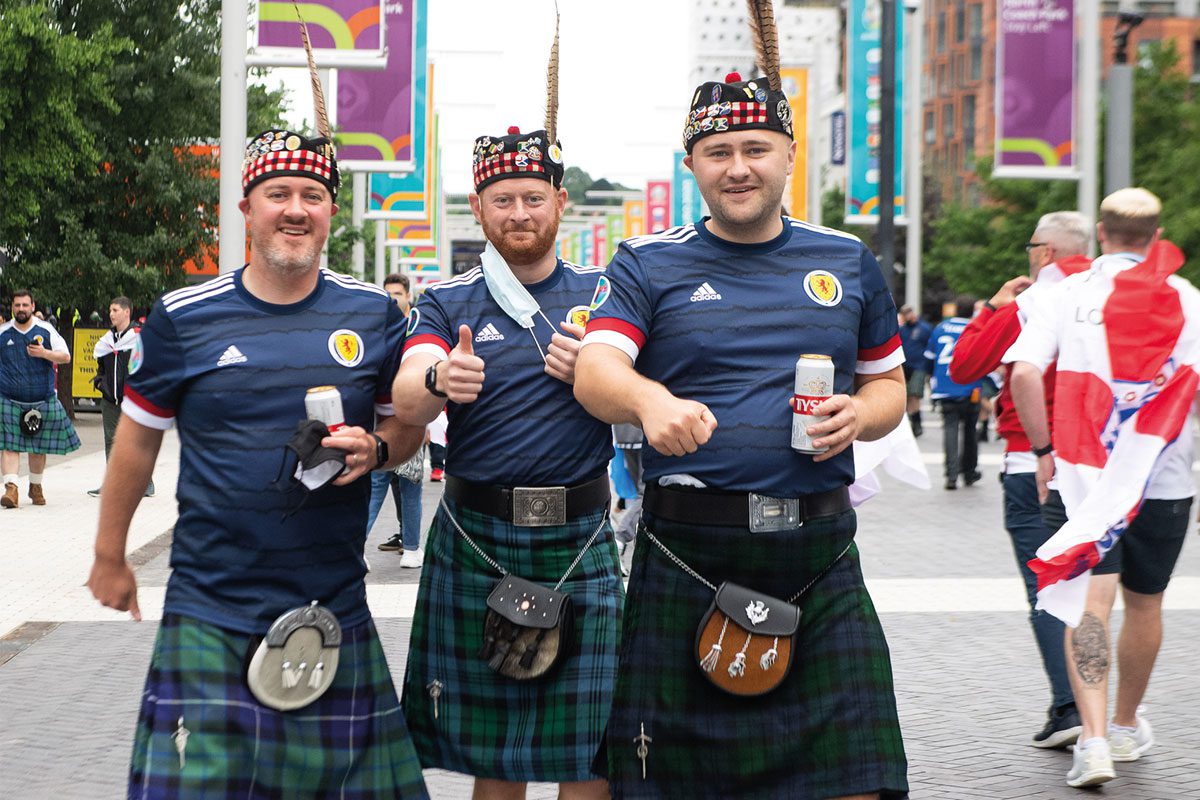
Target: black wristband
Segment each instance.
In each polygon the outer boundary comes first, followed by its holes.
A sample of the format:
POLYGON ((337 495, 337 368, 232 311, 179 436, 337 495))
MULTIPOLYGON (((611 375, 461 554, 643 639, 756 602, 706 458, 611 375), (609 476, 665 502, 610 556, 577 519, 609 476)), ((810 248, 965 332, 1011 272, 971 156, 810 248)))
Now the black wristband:
POLYGON ((998 309, 988 301, 983 301, 983 307, 994 312, 998 309))
POLYGON ((447 394, 437 388, 437 365, 441 362, 436 362, 427 368, 425 375, 425 385, 428 391, 435 396, 441 398, 446 398, 447 394))
POLYGON ((1050 443, 1040 448, 1031 448, 1031 452, 1038 457, 1049 455, 1053 452, 1053 447, 1052 443, 1050 443))

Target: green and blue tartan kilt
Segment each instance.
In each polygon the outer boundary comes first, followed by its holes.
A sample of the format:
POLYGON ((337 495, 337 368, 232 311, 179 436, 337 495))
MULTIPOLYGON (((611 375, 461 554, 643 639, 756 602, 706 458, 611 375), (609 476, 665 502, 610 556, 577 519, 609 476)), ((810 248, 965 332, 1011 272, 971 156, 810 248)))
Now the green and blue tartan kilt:
MULTIPOLYGON (((803 612, 790 674, 776 690, 759 697, 733 697, 712 686, 701 674, 695 655, 696 631, 715 593, 675 564, 639 529, 627 596, 618 680, 606 745, 612 796, 618 800, 637 798, 823 798, 881 792, 886 799, 907 796, 907 766, 895 703, 889 652, 876 612, 865 588, 855 546, 797 602, 803 612), (649 736, 644 778, 636 737, 649 736)), ((854 510, 807 522, 799 531, 754 534, 741 528, 680 525, 645 515, 643 525, 684 562, 716 586, 727 580, 784 600, 793 597, 852 541, 857 526, 854 510)))
POLYGON ((602 525, 601 532, 560 589, 571 596, 575 612, 574 643, 551 673, 531 681, 515 681, 493 672, 480 657, 487 598, 500 576, 469 547, 440 507, 427 536, 426 553, 412 630, 402 701, 421 764, 496 780, 559 782, 591 780, 604 775, 593 773, 593 763, 601 746, 616 677, 619 622, 623 597, 619 560, 611 527, 600 510, 554 527, 522 527, 466 508, 446 498, 447 507, 480 548, 512 574, 553 588, 595 530, 602 525), (428 689, 437 680, 441 692, 435 704, 428 689))
POLYGON ((23 403, 0 396, 0 450, 15 452, 62 455, 72 452, 80 447, 80 441, 73 426, 57 396, 39 402, 23 403), (31 408, 36 408, 43 414, 42 429, 34 436, 26 436, 21 429, 20 421, 23 414, 31 408))
POLYGON ((142 700, 133 751, 127 797, 131 800, 168 798, 233 797, 269 800, 334 797, 355 800, 429 798, 407 728, 373 621, 344 631, 336 677, 331 687, 311 705, 284 713, 261 705, 249 691, 244 674, 253 637, 174 614, 165 614, 159 630, 142 700), (175 736, 181 724, 187 729, 182 765, 175 736))

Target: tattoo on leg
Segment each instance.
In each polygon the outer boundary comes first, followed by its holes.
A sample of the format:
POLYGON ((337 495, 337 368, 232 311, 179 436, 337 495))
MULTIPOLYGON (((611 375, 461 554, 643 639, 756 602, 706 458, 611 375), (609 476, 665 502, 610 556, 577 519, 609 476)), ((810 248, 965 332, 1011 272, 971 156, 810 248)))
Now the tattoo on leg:
POLYGON ((1072 633, 1071 641, 1074 663, 1079 676, 1086 685, 1098 684, 1107 674, 1109 666, 1109 646, 1104 625, 1096 615, 1090 612, 1085 612, 1079 624, 1072 633))

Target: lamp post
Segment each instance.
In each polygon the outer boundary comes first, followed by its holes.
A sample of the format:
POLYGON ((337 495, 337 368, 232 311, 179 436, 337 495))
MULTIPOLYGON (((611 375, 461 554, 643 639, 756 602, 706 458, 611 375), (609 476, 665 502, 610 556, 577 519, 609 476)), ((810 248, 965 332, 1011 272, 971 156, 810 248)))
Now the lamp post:
POLYGON ((1133 68, 1128 62, 1128 41, 1131 31, 1144 21, 1141 15, 1129 12, 1120 12, 1113 36, 1114 50, 1114 63, 1109 72, 1107 84, 1108 113, 1105 140, 1105 194, 1132 185, 1133 68))

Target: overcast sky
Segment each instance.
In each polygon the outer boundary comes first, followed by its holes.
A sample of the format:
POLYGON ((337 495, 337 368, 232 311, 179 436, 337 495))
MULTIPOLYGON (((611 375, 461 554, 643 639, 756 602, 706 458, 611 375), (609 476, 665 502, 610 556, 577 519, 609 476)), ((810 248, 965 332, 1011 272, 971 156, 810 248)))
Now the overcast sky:
MULTIPOLYGON (((561 0, 559 133, 567 166, 579 166, 593 175, 640 188, 647 179, 670 177, 673 151, 680 148, 682 124, 693 87, 686 82, 691 55, 687 0, 561 0)), ((435 106, 440 115, 445 191, 455 194, 470 191, 471 146, 476 136, 502 134, 514 123, 525 132, 543 127, 546 92, 546 67, 554 30, 553 0, 506 3, 490 0, 429 0, 429 50, 435 65, 435 106)), ((289 89, 293 123, 312 119, 311 99, 302 70, 275 70, 269 82, 281 81, 289 89)))

